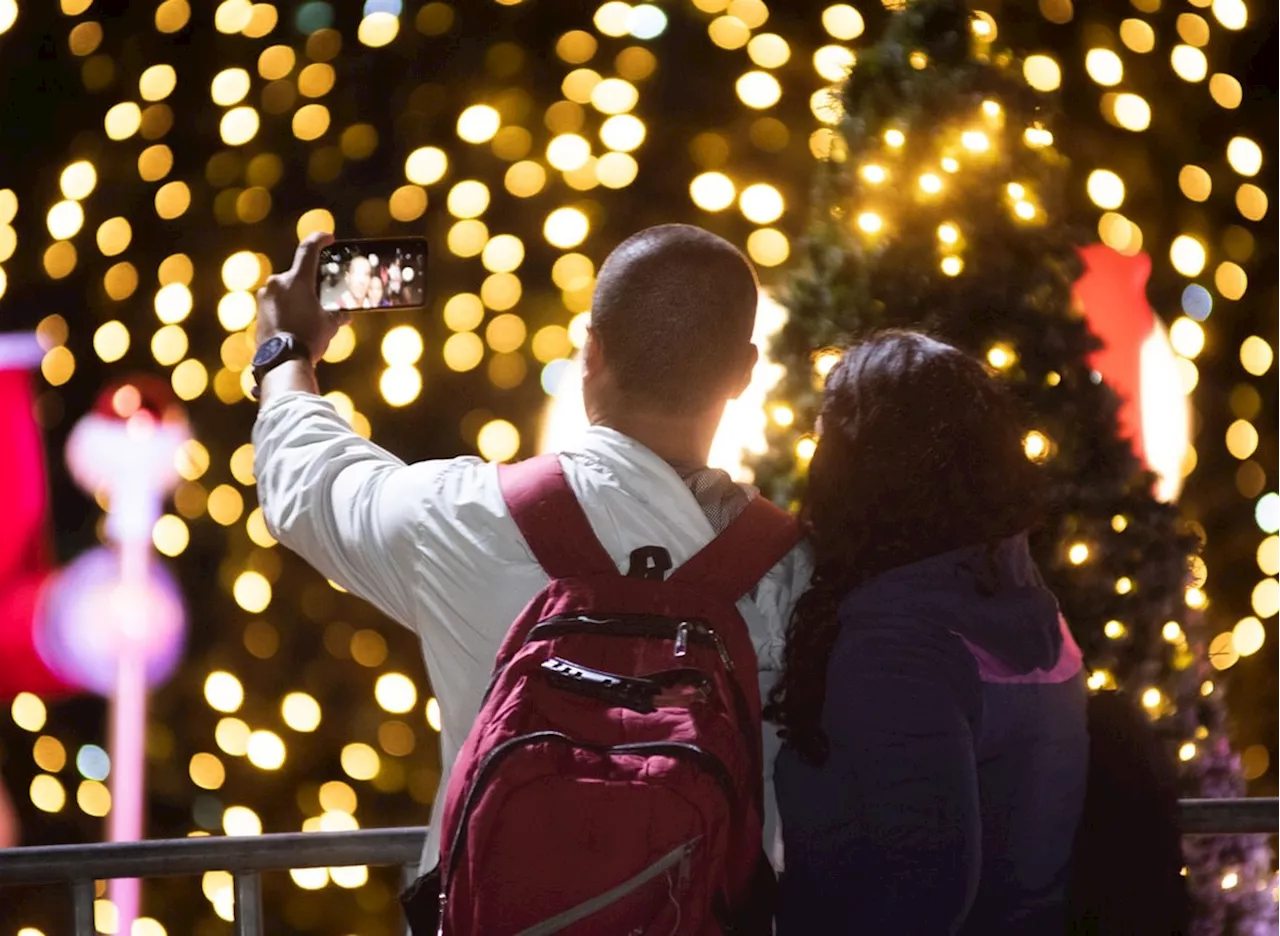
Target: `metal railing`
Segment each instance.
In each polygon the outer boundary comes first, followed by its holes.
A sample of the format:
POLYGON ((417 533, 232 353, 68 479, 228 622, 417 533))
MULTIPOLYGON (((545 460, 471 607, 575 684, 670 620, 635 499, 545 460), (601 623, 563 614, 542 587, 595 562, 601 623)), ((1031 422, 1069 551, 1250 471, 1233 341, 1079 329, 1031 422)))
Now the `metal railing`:
MULTIPOLYGON (((302 833, 241 837, 208 837, 115 844, 41 846, 0 850, 0 887, 52 883, 70 884, 73 897, 75 936, 94 936, 95 882, 100 879, 192 875, 225 870, 233 875, 235 930, 236 936, 260 936, 264 932, 260 872, 316 867, 401 865, 404 886, 414 881, 424 844, 426 828, 393 828, 330 833, 302 833)), ((1277 834, 1280 800, 1275 797, 1181 801, 1181 820, 1183 835, 1246 834, 1277 834)))

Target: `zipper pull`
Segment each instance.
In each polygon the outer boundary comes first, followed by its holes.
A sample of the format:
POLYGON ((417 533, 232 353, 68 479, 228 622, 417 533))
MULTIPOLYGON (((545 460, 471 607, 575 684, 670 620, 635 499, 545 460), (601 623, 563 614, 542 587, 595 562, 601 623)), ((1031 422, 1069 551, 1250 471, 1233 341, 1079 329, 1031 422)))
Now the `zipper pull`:
POLYGON ((721 660, 727 671, 731 672, 735 671, 732 659, 724 643, 717 632, 708 628, 708 632, 714 643, 721 660))
POLYGON ((438 909, 439 919, 437 932, 436 936, 444 936, 445 924, 445 913, 447 905, 447 892, 442 884, 441 892, 439 896, 438 909))
POLYGON ((690 626, 688 622, 681 622, 678 626, 675 637, 674 646, 674 656, 678 658, 683 657, 687 654, 688 640, 690 626))

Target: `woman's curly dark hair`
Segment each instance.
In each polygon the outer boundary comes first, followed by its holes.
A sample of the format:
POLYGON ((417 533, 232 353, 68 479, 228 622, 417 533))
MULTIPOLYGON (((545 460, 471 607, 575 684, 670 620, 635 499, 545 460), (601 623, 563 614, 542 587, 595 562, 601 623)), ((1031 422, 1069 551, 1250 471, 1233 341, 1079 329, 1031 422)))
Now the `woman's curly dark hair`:
POLYGON ((983 365, 956 348, 915 332, 886 330, 849 349, 826 378, 817 442, 800 517, 814 551, 814 572, 809 590, 800 598, 788 627, 783 674, 770 694, 766 716, 779 724, 781 737, 809 763, 822 764, 829 745, 820 725, 829 661, 839 629, 837 609, 842 598, 862 582, 890 569, 973 544, 993 544, 1036 524, 1043 499, 1040 472, 1025 456, 1022 444, 1024 425, 1016 404, 983 365))

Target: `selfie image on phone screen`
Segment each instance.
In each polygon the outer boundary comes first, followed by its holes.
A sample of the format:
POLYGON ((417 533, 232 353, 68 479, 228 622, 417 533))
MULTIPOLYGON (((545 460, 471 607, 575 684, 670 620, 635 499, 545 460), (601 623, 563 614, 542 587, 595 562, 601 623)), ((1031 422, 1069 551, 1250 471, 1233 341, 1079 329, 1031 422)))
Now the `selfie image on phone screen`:
POLYGON ((428 253, 427 242, 421 238, 338 241, 323 249, 320 259, 317 288, 322 307, 327 310, 365 310, 418 307, 424 304, 426 266, 428 253))

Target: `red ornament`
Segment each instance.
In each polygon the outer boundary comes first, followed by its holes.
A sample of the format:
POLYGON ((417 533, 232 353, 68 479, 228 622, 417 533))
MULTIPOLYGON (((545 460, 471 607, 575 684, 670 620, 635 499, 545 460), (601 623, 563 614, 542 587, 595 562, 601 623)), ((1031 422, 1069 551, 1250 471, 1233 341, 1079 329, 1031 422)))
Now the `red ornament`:
POLYGON ((1189 445, 1189 410, 1177 359, 1162 321, 1148 302, 1146 287, 1151 271, 1151 259, 1145 252, 1127 257, 1100 243, 1079 250, 1086 270, 1073 287, 1073 300, 1104 345, 1089 361, 1123 400, 1119 414, 1120 432, 1131 440, 1136 454, 1158 477, 1155 494, 1163 500, 1175 500, 1181 489, 1183 464, 1189 445))

